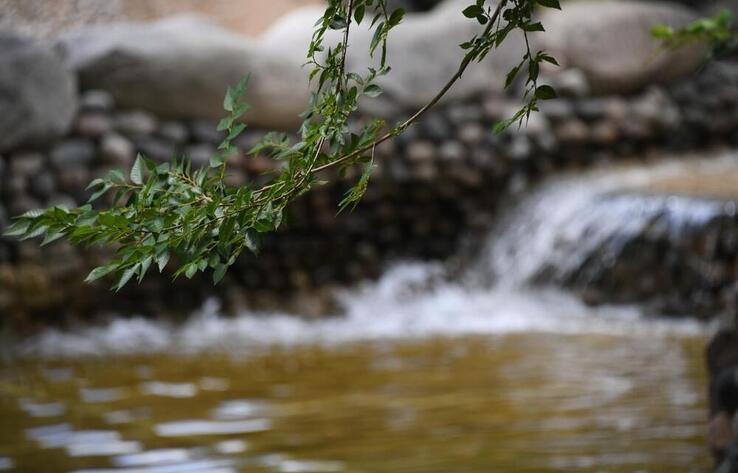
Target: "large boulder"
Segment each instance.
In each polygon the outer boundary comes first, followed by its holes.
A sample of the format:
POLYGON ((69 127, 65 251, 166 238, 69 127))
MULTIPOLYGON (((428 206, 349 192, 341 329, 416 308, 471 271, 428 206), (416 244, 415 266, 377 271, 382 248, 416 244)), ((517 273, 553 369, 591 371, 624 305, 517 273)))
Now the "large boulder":
POLYGON ((82 88, 108 90, 121 107, 143 109, 162 117, 181 118, 217 118, 224 115, 222 105, 225 89, 251 72, 251 80, 246 99, 252 106, 246 117, 247 122, 263 126, 288 129, 299 123, 299 114, 307 103, 308 95, 306 73, 296 62, 260 51, 251 40, 228 32, 211 22, 194 16, 180 16, 152 23, 132 23, 93 27, 67 34, 59 38, 59 44, 69 65, 78 71, 82 88))
MULTIPOLYGON (((456 71, 464 55, 459 45, 480 32, 482 27, 475 21, 464 17, 461 12, 469 0, 446 0, 430 12, 407 14, 402 23, 390 33, 388 48, 388 62, 392 69, 390 73, 376 81, 386 92, 380 99, 366 101, 361 105, 367 112, 391 116, 401 110, 417 108, 432 99, 456 71)), ((520 61, 524 52, 524 44, 520 35, 512 34, 501 48, 493 52, 480 64, 472 63, 457 84, 450 90, 445 99, 458 99, 470 97, 486 91, 501 91, 507 72, 520 61)), ((315 22, 323 13, 323 9, 312 7, 298 10, 287 15, 273 25, 260 39, 260 48, 273 54, 290 57, 294 61, 304 62, 307 49, 315 22)), ((368 28, 368 21, 364 21, 361 26, 352 29, 347 61, 349 70, 364 73, 368 67, 376 65, 377 60, 368 57, 369 45, 373 34, 368 28)), ((333 44, 341 40, 338 34, 329 34, 326 38, 326 44, 333 44)))
POLYGON ((537 36, 537 46, 551 52, 564 67, 575 67, 586 75, 593 93, 600 94, 621 94, 634 92, 649 84, 662 83, 683 77, 696 69, 705 58, 705 47, 696 45, 674 49, 663 49, 649 32, 655 24, 667 24, 678 28, 695 19, 696 15, 692 10, 676 4, 653 2, 622 1, 608 0, 604 1, 586 0, 578 2, 566 2, 562 12, 547 9, 540 19, 547 31, 537 36))
POLYGON ((51 49, 3 28, 0 32, 0 112, 0 152, 26 144, 37 146, 63 134, 69 129, 77 107, 76 79, 51 49))

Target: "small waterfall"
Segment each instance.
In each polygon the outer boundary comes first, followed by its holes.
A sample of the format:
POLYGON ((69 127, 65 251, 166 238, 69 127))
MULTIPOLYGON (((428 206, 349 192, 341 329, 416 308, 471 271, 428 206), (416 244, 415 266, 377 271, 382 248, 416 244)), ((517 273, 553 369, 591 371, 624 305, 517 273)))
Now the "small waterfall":
POLYGON ((502 287, 519 287, 538 282, 559 282, 571 279, 589 263, 606 267, 614 265, 628 243, 641 237, 659 235, 678 245, 693 233, 724 217, 732 218, 736 212, 736 201, 702 196, 673 195, 652 192, 657 184, 678 175, 719 174, 722 169, 737 165, 735 157, 727 157, 694 163, 672 162, 646 167, 627 168, 558 177, 545 182, 529 195, 507 210, 490 235, 475 271, 502 287))
POLYGON ((705 160, 672 161, 652 166, 640 165, 553 178, 541 184, 500 217, 478 259, 461 277, 451 277, 441 263, 396 262, 378 281, 368 282, 338 294, 344 310, 332 317, 308 321, 293 314, 245 312, 235 317, 222 316, 217 301, 210 301, 184 324, 177 325, 136 317, 120 318, 103 327, 90 327, 71 332, 49 331, 27 342, 20 351, 33 356, 86 355, 172 351, 187 353, 209 351, 235 353, 266 348, 273 345, 290 346, 307 343, 332 345, 362 341, 467 335, 496 335, 526 332, 621 335, 633 337, 690 336, 704 332, 706 326, 693 320, 671 320, 643 317, 642 307, 631 305, 588 306, 570 292, 540 283, 568 277, 595 253, 601 256, 602 247, 614 260, 627 241, 647 228, 679 238, 719 216, 736 213, 734 202, 722 199, 676 197, 652 192, 666 178, 703 173, 720 175, 726 169, 738 169, 737 155, 705 160))

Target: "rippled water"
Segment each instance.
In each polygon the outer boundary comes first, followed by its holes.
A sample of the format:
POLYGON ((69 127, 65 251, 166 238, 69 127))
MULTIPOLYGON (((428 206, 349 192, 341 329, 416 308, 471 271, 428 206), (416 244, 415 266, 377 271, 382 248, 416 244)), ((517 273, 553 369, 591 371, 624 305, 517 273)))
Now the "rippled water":
POLYGON ((703 444, 704 408, 701 336, 660 336, 538 333, 359 342, 334 346, 275 347, 245 357, 219 353, 192 355, 163 354, 19 362, 2 367, 0 381, 0 470, 39 472, 64 471, 110 472, 351 472, 543 472, 556 471, 615 472, 708 471, 708 458, 703 444))

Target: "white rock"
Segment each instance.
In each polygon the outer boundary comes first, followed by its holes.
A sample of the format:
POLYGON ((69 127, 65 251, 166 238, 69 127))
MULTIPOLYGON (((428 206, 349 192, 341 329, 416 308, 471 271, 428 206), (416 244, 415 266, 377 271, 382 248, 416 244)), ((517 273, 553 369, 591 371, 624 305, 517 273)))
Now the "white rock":
POLYGON ((83 89, 100 89, 109 91, 121 108, 142 109, 163 117, 182 118, 218 118, 224 116, 222 105, 227 86, 234 85, 249 73, 253 76, 245 99, 253 106, 245 118, 249 123, 278 128, 290 128, 300 122, 298 115, 307 103, 308 93, 305 71, 295 62, 260 51, 250 39, 230 33, 210 22, 194 16, 178 16, 152 23, 115 24, 88 28, 67 34, 59 38, 59 44, 70 67, 78 71, 83 89))
POLYGON ((698 46, 685 47, 674 50, 662 50, 659 43, 651 37, 650 29, 657 24, 667 24, 678 28, 697 18, 694 12, 684 7, 668 3, 607 0, 603 1, 586 0, 578 2, 568 2, 563 5, 563 11, 546 9, 540 18, 547 32, 536 34, 536 46, 552 53, 563 67, 579 68, 585 75, 594 94, 621 94, 634 92, 649 84, 660 83, 680 78, 695 70, 705 57, 704 47, 698 46))

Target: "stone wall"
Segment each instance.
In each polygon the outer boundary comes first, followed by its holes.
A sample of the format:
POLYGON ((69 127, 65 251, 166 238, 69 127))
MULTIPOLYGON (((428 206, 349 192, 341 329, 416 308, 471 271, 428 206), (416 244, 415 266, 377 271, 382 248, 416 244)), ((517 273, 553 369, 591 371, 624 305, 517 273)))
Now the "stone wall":
MULTIPOLYGON (((472 241, 484 232, 504 195, 521 191, 538 178, 553 171, 649 154, 650 150, 700 149, 715 143, 738 144, 738 63, 714 63, 702 72, 668 88, 653 87, 631 97, 583 97, 573 78, 560 77, 558 86, 564 97, 550 102, 525 127, 497 136, 490 131, 493 123, 506 116, 518 105, 495 94, 452 103, 436 108, 407 133, 377 149, 378 170, 363 202, 352 212, 336 216, 336 207, 349 183, 327 176, 332 183, 314 190, 292 206, 283 230, 264 239, 262 255, 243 257, 218 287, 212 288, 208 279, 181 280, 172 286, 164 276, 154 276, 115 295, 103 283, 92 285, 81 283, 87 271, 106 256, 101 249, 76 249, 61 241, 40 249, 37 242, 0 239, 0 311, 11 320, 42 320, 84 316, 107 311, 137 311, 150 314, 177 313, 197 305, 209 294, 220 295, 229 306, 283 304, 289 294, 315 294, 315 290, 377 276, 389 260, 399 258, 442 259, 455 255, 462 240, 472 241)), ((45 146, 28 145, 4 152, 0 161, 1 191, 0 222, 7 223, 8 217, 41 206, 84 203, 86 183, 113 167, 129 167, 138 151, 160 162, 184 153, 197 165, 205 164, 221 137, 211 120, 163 120, 142 111, 118 110, 107 92, 90 90, 81 95, 79 111, 68 135, 45 146)), ((274 164, 265 158, 235 156, 232 161, 232 185, 260 179, 274 164)), ((263 131, 251 128, 237 141, 240 151, 248 150, 263 131)), ((314 299, 297 298, 302 312, 323 308, 314 299)))

